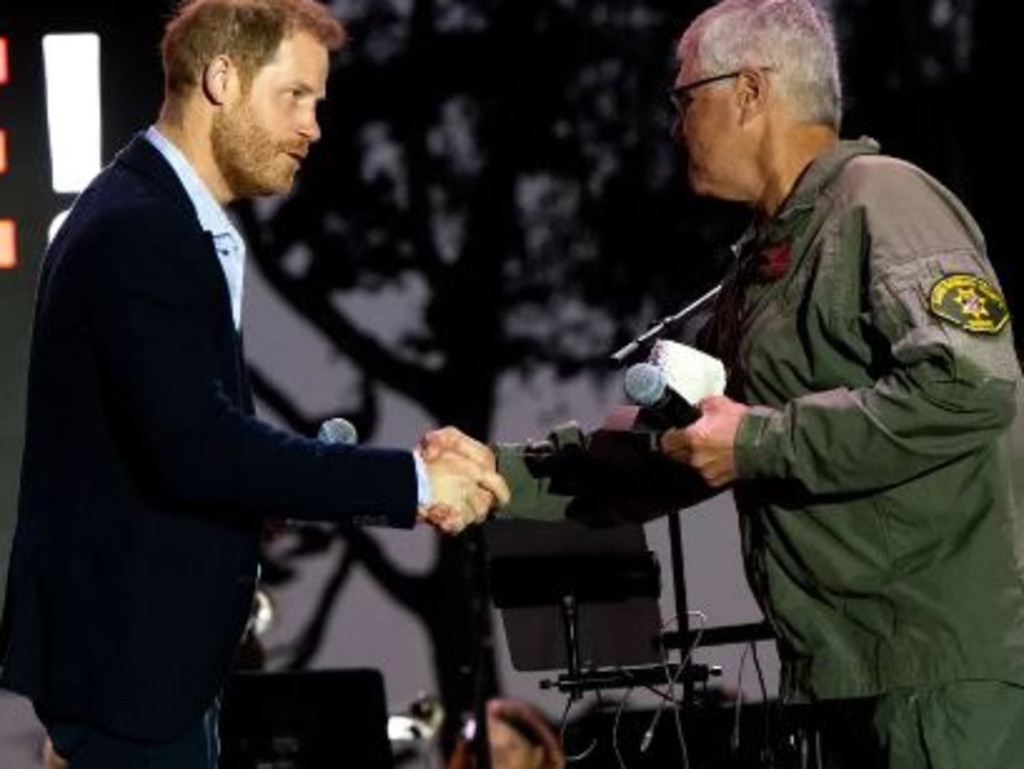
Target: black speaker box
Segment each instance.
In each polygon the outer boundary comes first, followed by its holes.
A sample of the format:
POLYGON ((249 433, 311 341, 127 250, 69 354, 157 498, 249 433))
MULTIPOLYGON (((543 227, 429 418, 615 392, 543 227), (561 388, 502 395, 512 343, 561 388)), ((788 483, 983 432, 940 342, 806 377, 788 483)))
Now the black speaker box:
POLYGON ((388 717, 383 679, 379 671, 371 669, 345 669, 295 672, 238 672, 233 675, 225 689, 220 716, 221 769, 393 769, 393 759, 387 733, 388 717))

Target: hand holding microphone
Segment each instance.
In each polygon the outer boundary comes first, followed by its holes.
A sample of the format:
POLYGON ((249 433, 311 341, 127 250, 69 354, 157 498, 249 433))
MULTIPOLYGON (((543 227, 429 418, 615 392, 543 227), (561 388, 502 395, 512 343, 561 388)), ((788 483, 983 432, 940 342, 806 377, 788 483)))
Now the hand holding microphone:
POLYGON ((624 380, 624 390, 628 400, 642 409, 642 420, 652 426, 663 429, 688 426, 701 417, 701 411, 669 384, 662 370, 656 365, 649 363, 636 363, 627 370, 624 380))
POLYGON ((736 477, 735 454, 735 438, 741 420, 750 408, 721 395, 712 395, 702 399, 698 408, 676 390, 659 367, 650 363, 639 363, 631 367, 626 374, 624 385, 627 399, 641 407, 645 420, 664 430, 659 439, 660 450, 670 458, 695 469, 711 487, 722 487, 733 481, 736 477))

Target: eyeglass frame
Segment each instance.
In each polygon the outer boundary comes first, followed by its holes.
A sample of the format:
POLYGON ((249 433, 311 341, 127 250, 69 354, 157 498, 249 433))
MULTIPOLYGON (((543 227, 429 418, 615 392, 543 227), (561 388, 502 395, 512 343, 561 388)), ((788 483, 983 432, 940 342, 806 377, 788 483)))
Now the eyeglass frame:
MULTIPOLYGON (((692 98, 688 95, 695 89, 717 82, 739 77, 750 69, 746 68, 721 74, 700 78, 692 82, 678 85, 669 89, 669 98, 680 116, 684 115, 692 102, 692 98)), ((767 66, 756 68, 762 71, 771 71, 772 67, 767 66)))

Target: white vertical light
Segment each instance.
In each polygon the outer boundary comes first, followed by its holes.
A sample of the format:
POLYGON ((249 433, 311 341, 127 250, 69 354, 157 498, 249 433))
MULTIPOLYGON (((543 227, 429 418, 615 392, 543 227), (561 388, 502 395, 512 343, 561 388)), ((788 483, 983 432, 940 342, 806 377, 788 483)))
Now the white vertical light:
POLYGON ((45 34, 43 41, 47 109, 53 188, 56 193, 79 193, 99 171, 101 166, 100 39, 95 33, 45 34))
POLYGON ((70 209, 66 209, 55 216, 49 225, 47 234, 48 236, 48 241, 52 241, 55 237, 61 226, 64 222, 70 212, 70 209))

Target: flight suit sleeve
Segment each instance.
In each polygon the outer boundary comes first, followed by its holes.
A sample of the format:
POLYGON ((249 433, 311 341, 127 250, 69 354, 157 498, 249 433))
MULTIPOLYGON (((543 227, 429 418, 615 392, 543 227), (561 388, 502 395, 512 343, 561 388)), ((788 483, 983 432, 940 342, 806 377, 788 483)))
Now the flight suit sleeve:
POLYGON ((624 429, 606 426, 587 433, 574 423, 567 423, 554 429, 545 440, 518 444, 498 444, 494 446, 499 471, 508 483, 512 494, 511 502, 495 515, 500 518, 546 521, 575 520, 586 525, 598 526, 645 522, 699 502, 715 493, 693 471, 667 459, 657 449, 657 433, 643 428, 624 429))
POLYGON ((528 520, 557 521, 566 519, 567 509, 577 493, 575 474, 578 470, 578 460, 584 449, 586 436, 576 423, 568 423, 554 429, 546 440, 521 443, 501 443, 494 446, 498 471, 507 482, 512 493, 510 503, 497 512, 497 517, 528 520))
POLYGON ((968 215, 949 194, 908 175, 890 181, 889 200, 851 210, 836 232, 846 258, 867 259, 863 313, 852 321, 884 349, 886 364, 869 386, 832 389, 795 398, 778 409, 755 405, 740 423, 736 441, 737 476, 742 479, 778 478, 795 480, 813 493, 867 492, 893 486, 979 449, 1008 427, 1013 419, 1020 376, 1006 307, 980 237, 968 215))

